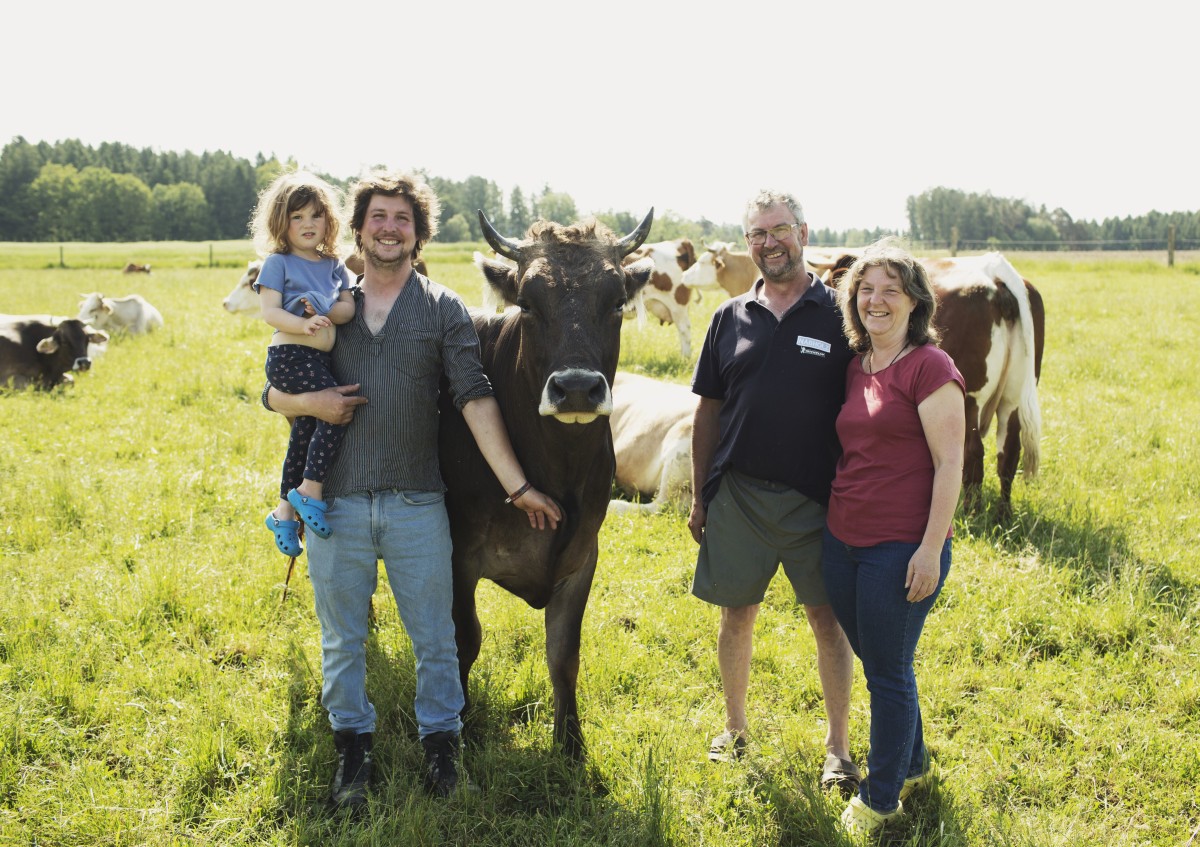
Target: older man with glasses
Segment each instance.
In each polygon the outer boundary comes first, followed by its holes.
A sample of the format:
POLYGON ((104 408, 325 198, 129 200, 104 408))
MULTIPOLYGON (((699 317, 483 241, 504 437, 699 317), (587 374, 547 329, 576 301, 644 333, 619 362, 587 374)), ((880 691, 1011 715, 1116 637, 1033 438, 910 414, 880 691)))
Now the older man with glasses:
POLYGON ((709 759, 724 762, 742 757, 749 737, 747 703, 754 623, 769 584, 781 564, 813 631, 827 719, 822 785, 853 793, 861 776, 849 753, 849 705, 853 668, 853 652, 828 603, 820 567, 822 535, 839 448, 834 423, 844 398, 846 368, 853 355, 845 337, 835 294, 805 269, 803 250, 809 235, 800 204, 788 193, 764 190, 748 202, 743 219, 750 255, 762 274, 749 291, 722 304, 713 316, 695 371, 691 390, 699 397, 694 419, 692 470, 694 496, 688 524, 699 550, 692 590, 697 597, 721 608, 717 650, 725 707, 725 730, 711 741, 709 759))

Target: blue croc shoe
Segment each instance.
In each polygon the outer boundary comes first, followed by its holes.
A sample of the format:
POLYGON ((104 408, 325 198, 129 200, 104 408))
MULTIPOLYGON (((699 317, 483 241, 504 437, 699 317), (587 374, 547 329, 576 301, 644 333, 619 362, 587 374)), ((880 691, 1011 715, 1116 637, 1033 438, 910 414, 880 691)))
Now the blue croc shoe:
POLYGON ((326 503, 322 500, 302 495, 295 488, 287 493, 287 500, 295 509, 299 518, 315 533, 322 538, 329 538, 332 532, 325 519, 326 503))
POLYGON ((299 531, 302 524, 298 521, 290 521, 278 519, 273 512, 269 512, 265 519, 265 524, 274 534, 276 546, 283 555, 293 557, 299 556, 303 551, 299 536, 299 531))

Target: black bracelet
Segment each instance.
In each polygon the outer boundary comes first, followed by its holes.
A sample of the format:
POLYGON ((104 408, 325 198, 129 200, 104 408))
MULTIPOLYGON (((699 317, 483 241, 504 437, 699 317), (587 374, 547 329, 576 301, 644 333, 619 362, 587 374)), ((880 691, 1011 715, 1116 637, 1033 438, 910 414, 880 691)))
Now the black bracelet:
POLYGON ((505 499, 505 504, 510 504, 521 497, 532 488, 532 484, 527 480, 523 485, 505 499))
POLYGON ((261 402, 264 408, 268 411, 272 412, 276 411, 269 405, 268 397, 271 386, 269 382, 264 387, 261 396, 261 402))

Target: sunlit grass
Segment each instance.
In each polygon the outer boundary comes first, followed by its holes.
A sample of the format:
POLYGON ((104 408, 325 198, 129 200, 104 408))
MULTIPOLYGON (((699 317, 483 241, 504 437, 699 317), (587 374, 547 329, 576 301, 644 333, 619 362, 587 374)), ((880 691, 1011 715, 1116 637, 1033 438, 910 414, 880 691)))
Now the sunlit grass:
MULTIPOLYGON (((835 827, 841 804, 816 790, 824 730, 812 639, 782 580, 775 581, 759 620, 749 703, 756 741, 744 766, 711 767, 703 751, 723 720, 714 649, 717 612, 688 594, 695 549, 680 514, 613 516, 602 530, 600 563, 584 628, 579 697, 590 759, 575 771, 554 751, 541 615, 488 582, 478 592, 485 623, 483 653, 470 681, 475 702, 465 763, 484 793, 443 805, 419 790, 412 653, 385 591, 369 646, 371 696, 380 711, 377 756, 381 778, 368 822, 353 824, 323 811, 333 752, 320 695, 319 637, 307 577, 298 567, 287 603, 280 603, 285 565, 260 523, 272 500, 286 435, 283 422, 258 407, 267 326, 219 309, 249 253, 232 250, 224 268, 179 259, 144 277, 120 274, 129 245, 92 246, 95 267, 63 270, 0 264, 0 289, 10 312, 73 314, 82 292, 141 293, 162 310, 167 326, 149 337, 119 338, 72 389, 0 395, 0 843, 57 845, 306 844, 844 845, 835 827)), ((952 576, 923 636, 918 672, 928 737, 942 781, 882 843, 918 845, 1185 845, 1200 822, 1194 786, 1200 779, 1200 563, 1197 355, 1200 291, 1195 274, 1148 265, 1019 261, 1045 297, 1049 325, 1041 392, 1045 425, 1040 478, 1016 483, 1013 521, 999 525, 986 512, 958 519, 952 576)), ((691 377, 673 329, 649 320, 623 329, 622 366, 678 382, 691 377)), ((428 255, 432 275, 478 304, 481 288, 468 251, 436 250, 428 255)), ((867 696, 860 675, 853 695, 852 738, 858 759, 867 748, 867 696)), ((718 297, 708 294, 692 315, 696 350, 718 297)), ((985 500, 994 506, 998 486, 989 479, 985 500)))

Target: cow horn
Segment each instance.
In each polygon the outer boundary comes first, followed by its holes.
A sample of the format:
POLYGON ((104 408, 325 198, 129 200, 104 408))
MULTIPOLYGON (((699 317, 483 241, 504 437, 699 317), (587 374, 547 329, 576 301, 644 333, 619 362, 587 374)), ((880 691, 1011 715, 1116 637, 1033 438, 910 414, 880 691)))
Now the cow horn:
POLYGON ((627 256, 639 247, 644 241, 648 235, 653 221, 654 210, 652 206, 644 219, 634 231, 620 240, 616 246, 621 252, 622 257, 627 256))
POLYGON ((484 237, 497 254, 514 261, 520 261, 521 245, 519 241, 502 236, 497 232, 482 210, 477 210, 484 237))

